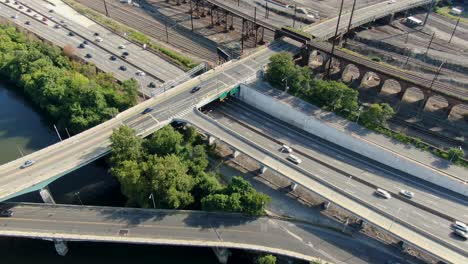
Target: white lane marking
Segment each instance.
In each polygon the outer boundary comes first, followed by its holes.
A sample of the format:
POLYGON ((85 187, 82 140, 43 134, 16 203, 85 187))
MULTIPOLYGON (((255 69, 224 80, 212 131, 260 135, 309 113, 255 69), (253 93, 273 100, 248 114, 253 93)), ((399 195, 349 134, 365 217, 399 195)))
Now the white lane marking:
POLYGON ((381 204, 377 204, 377 206, 383 208, 383 209, 387 209, 387 207, 381 204))
POLYGON ((423 215, 416 211, 413 212, 413 213, 421 217, 423 217, 423 215))

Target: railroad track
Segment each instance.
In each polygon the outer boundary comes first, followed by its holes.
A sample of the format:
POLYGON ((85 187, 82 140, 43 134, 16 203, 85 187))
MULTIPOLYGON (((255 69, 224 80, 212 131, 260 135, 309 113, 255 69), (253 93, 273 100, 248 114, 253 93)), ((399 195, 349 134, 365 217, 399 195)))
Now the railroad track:
MULTIPOLYGON (((134 7, 117 3, 107 2, 107 5, 110 17, 122 23, 138 30, 150 36, 163 42, 166 42, 166 34, 165 25, 155 19, 146 18, 141 16, 141 12, 136 11, 134 7)), ((200 41, 198 42, 190 38, 180 34, 169 24, 168 29, 169 44, 181 50, 204 60, 210 61, 212 62, 217 60, 216 47, 216 43, 211 43, 208 41, 200 41)), ((88 0, 75 0, 78 2, 100 13, 105 14, 104 4, 100 1, 88 0)))

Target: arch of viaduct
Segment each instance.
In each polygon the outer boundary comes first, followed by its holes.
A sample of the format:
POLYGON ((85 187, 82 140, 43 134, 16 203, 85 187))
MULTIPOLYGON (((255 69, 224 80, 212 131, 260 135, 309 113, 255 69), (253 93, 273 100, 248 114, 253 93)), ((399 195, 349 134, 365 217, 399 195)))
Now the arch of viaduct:
POLYGON ((468 125, 468 104, 465 99, 441 93, 433 89, 429 89, 424 85, 419 85, 414 82, 387 73, 380 69, 374 69, 360 63, 336 56, 331 60, 328 52, 312 48, 307 61, 308 65, 316 72, 325 73, 331 61, 332 66, 330 72, 330 78, 341 81, 358 90, 369 94, 376 95, 386 101, 400 105, 405 105, 412 106, 420 112, 427 114, 433 115, 441 119, 446 119, 450 121, 468 125))

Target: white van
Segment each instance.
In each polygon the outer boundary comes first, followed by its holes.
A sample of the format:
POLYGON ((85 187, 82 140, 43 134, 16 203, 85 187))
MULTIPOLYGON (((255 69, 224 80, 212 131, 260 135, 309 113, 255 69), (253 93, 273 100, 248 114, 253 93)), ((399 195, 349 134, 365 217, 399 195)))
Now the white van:
POLYGON ((293 155, 289 155, 287 158, 288 160, 296 164, 300 164, 302 161, 301 159, 293 155))
POLYGON ((378 195, 386 199, 390 199, 391 197, 390 193, 385 190, 379 188, 374 192, 378 195))

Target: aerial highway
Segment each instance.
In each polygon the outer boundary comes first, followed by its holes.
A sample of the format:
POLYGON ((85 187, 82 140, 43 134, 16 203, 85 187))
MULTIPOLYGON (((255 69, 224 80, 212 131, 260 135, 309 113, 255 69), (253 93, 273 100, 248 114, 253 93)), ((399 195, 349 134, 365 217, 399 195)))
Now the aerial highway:
MULTIPOLYGON (((361 185, 363 189, 357 188, 358 184, 350 181, 352 188, 346 182, 350 179, 329 179, 322 173, 317 173, 314 165, 307 162, 296 165, 286 160, 284 154, 277 151, 281 146, 276 143, 267 142, 259 137, 251 139, 248 131, 237 132, 197 111, 193 111, 176 120, 187 122, 213 137, 255 160, 261 165, 281 174, 292 181, 315 193, 339 207, 374 225, 384 232, 389 232, 395 237, 425 252, 450 263, 465 263, 468 255, 464 242, 450 236, 450 224, 446 220, 438 219, 437 227, 434 222, 430 224, 436 227, 437 231, 432 230, 430 226, 425 227, 421 220, 425 216, 430 218, 434 216, 420 211, 421 216, 398 215, 399 211, 408 213, 416 208, 400 200, 392 201, 394 205, 383 204, 374 194, 375 190, 365 186, 361 185), (440 231, 442 222, 445 231, 440 231), (416 224, 411 221, 416 221, 422 224, 416 224), (419 226, 423 225, 424 229, 419 226)), ((328 173, 334 173, 325 168, 320 168, 328 173)))
MULTIPOLYGON (((392 14, 416 7, 430 4, 433 0, 398 0, 394 2, 386 1, 378 3, 355 10, 352 19, 351 28, 354 28, 392 14)), ((327 20, 308 26, 304 30, 304 31, 313 35, 318 40, 325 40, 334 36, 338 18, 337 16, 327 20)), ((350 10, 343 13, 340 21, 338 33, 346 33, 351 13, 350 10)))
POLYGON ((176 77, 184 73, 183 71, 165 60, 133 44, 105 29, 84 17, 75 13, 72 9, 65 11, 71 13, 68 16, 60 15, 59 11, 51 13, 45 8, 37 2, 31 1, 31 5, 26 5, 32 9, 31 12, 27 12, 27 7, 19 9, 19 5, 14 5, 13 0, 7 5, 4 0, 0 0, 0 15, 8 18, 17 17, 11 21, 22 27, 61 47, 68 45, 75 47, 75 54, 90 62, 94 63, 101 70, 114 73, 115 77, 121 81, 133 78, 140 82, 142 90, 148 95, 156 90, 147 86, 152 82, 157 85, 176 77), (87 39, 88 43, 83 49, 78 46, 87 39), (95 33, 99 33, 99 37, 104 40, 101 42, 96 41, 95 33), (123 59, 121 55, 125 51, 129 52, 127 59, 123 59), (146 73, 145 76, 138 76, 136 71, 142 71, 146 73), (48 17, 46 22, 42 21, 43 16, 47 17, 52 16, 53 21, 48 17), (156 62, 158 67, 153 66, 150 61, 156 62), (116 60, 111 60, 111 56, 115 56, 116 60), (123 44, 125 49, 118 48, 123 44), (91 58, 86 57, 87 54, 91 54, 91 58), (30 25, 26 25, 26 21, 29 21, 30 25), (69 32, 74 32, 72 37, 69 32), (121 70, 123 65, 126 70, 121 70), (60 25, 60 28, 56 28, 56 25, 60 25), (88 25, 86 27, 80 24, 88 25), (34 17, 36 13, 38 17, 34 17))

